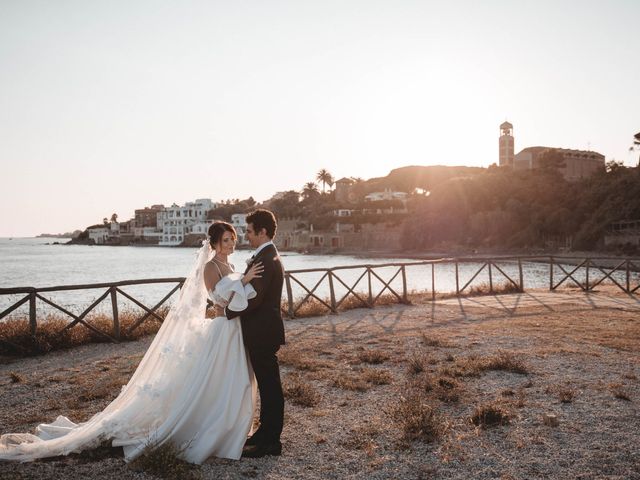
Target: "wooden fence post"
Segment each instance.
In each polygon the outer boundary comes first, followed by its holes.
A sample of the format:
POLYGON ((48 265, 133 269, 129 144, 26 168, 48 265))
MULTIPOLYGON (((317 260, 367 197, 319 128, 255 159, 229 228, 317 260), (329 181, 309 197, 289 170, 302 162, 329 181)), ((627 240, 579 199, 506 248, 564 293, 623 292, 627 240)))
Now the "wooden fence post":
POLYGON ((460 293, 459 290, 459 274, 458 261, 456 258, 455 263, 455 271, 456 289, 456 295, 458 295, 458 297, 460 293))
POLYGON ((590 260, 588 257, 586 260, 586 290, 587 292, 590 290, 589 277, 589 268, 590 260))
POLYGON ((285 273, 286 288, 287 292, 288 308, 288 314, 290 319, 293 319, 295 317, 293 297, 291 283, 290 275, 289 273, 285 273))
POLYGON ((518 257, 519 280, 520 291, 523 292, 524 292, 523 278, 523 273, 522 262, 520 257, 518 257))
POLYGON ((549 265, 550 265, 549 275, 549 279, 550 283, 549 288, 550 290, 554 290, 553 281, 553 269, 554 261, 553 256, 550 256, 550 261, 549 265))
POLYGON ((401 265, 401 270, 403 289, 403 301, 405 304, 408 303, 407 290, 407 285, 406 270, 405 265, 401 265))
POLYGON ((432 297, 432 301, 435 301, 435 265, 433 262, 431 265, 431 283, 432 297))
POLYGON ((493 293, 493 289, 492 272, 492 264, 493 260, 489 260, 488 263, 487 261, 488 265, 489 281, 490 293, 493 293))
POLYGON ((120 340, 120 333, 121 335, 120 326, 118 309, 117 300, 117 288, 113 285, 110 289, 110 293, 112 306, 113 318, 113 335, 115 339, 120 340))
POLYGON ((368 279, 368 303, 371 308, 373 303, 372 288, 372 280, 371 269, 368 265, 367 267, 368 279))
POLYGON ((36 291, 34 290, 29 293, 29 315, 30 331, 31 335, 35 335, 37 327, 36 312, 36 291))
POLYGON ((631 293, 630 290, 630 261, 631 260, 627 259, 626 264, 626 293, 631 293))
POLYGON ((330 300, 331 310, 333 313, 337 313, 336 302, 333 279, 333 274, 331 270, 329 270, 328 273, 328 277, 330 293, 330 300))

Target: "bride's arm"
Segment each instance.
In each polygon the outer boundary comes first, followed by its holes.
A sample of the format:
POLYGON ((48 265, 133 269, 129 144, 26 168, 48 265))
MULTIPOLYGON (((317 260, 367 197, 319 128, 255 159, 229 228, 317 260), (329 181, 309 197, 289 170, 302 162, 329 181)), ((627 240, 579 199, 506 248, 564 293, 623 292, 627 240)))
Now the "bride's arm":
POLYGON ((211 292, 220 279, 219 274, 215 266, 210 263, 206 263, 204 270, 204 281, 207 292, 211 292))

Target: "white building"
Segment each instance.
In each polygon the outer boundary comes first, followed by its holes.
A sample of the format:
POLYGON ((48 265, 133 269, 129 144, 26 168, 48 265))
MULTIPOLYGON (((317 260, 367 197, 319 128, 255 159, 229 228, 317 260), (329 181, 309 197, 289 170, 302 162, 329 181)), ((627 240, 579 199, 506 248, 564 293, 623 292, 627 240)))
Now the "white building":
POLYGON ((181 244, 184 240, 186 235, 193 233, 202 234, 206 234, 208 227, 212 222, 207 220, 207 215, 208 211, 217 207, 217 205, 209 199, 197 199, 196 201, 187 203, 183 206, 179 206, 174 204, 158 213, 158 225, 162 232, 162 236, 158 245, 165 246, 176 246, 181 244))
POLYGON ((404 192, 397 192, 390 189, 386 189, 382 192, 374 192, 369 194, 364 197, 365 201, 370 201, 395 200, 399 200, 404 203, 408 197, 408 193, 404 192))
POLYGON ((231 216, 231 222, 235 229, 237 234, 237 244, 244 244, 248 243, 246 239, 246 233, 247 225, 246 220, 247 214, 242 213, 238 213, 231 216))
POLYGON ((101 226, 91 227, 88 228, 89 239, 93 240, 94 244, 102 244, 106 243, 110 235, 111 229, 110 225, 101 226))

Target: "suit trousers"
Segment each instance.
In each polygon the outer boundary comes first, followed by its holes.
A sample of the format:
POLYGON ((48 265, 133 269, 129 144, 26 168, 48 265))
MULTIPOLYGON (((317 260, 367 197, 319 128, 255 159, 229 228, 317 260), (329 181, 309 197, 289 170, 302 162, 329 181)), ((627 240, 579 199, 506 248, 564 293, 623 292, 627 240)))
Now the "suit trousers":
POLYGON ((255 374, 260 396, 260 425, 258 432, 262 442, 267 444, 279 442, 284 420, 284 399, 281 382, 278 360, 276 354, 280 347, 247 347, 253 370, 255 374))

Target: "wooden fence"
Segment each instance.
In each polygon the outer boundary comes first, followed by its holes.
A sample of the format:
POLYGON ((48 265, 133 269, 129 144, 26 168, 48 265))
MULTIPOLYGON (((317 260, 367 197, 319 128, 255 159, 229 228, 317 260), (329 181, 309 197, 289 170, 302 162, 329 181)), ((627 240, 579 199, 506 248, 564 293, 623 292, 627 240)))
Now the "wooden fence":
MULTIPOLYGON (((640 260, 614 257, 584 258, 535 256, 537 257, 457 258, 378 264, 374 265, 368 264, 318 269, 291 270, 285 272, 286 298, 286 313, 292 319, 307 302, 315 301, 322 305, 330 312, 336 313, 350 296, 365 307, 373 307, 386 291, 401 303, 408 303, 407 268, 421 266, 430 268, 431 280, 431 299, 436 300, 436 269, 438 265, 453 264, 455 268, 455 295, 464 295, 483 271, 487 273, 489 293, 493 293, 498 280, 509 286, 511 291, 523 292, 526 288, 522 262, 543 262, 549 265, 549 290, 555 290, 565 283, 571 282, 587 293, 607 280, 628 294, 635 294, 640 288, 640 283, 633 285, 632 273, 640 271, 640 260), (464 278, 458 266, 469 263, 480 264, 469 278, 464 278), (319 273, 321 278, 312 286, 307 286, 299 276, 307 273, 319 273), (354 282, 346 280, 343 273, 350 270, 363 270, 354 282), (506 273, 505 264, 517 265, 517 277, 506 273), (305 295, 299 299, 294 298, 293 285, 301 287, 305 295), (616 272, 622 272, 625 280, 621 282, 613 278, 616 272), (325 291, 328 284, 329 298, 324 297, 318 292, 322 287, 325 291), (575 274, 584 269, 585 281, 580 281, 575 274), (347 293, 338 294, 336 287, 342 285, 347 293), (372 285, 376 280, 382 285, 378 290, 372 285), (381 269, 391 269, 386 278, 381 269), (399 277, 400 287, 391 285, 399 277), (607 261, 614 267, 602 267, 607 261), (570 268, 564 268, 569 264, 575 265, 570 268)), ((10 288, 0 288, 0 295, 26 295, 0 313, 0 320, 28 302, 30 331, 33 336, 37 332, 36 301, 41 301, 73 319, 59 334, 79 324, 112 341, 119 341, 121 334, 118 309, 118 297, 122 296, 142 309, 144 313, 131 324, 124 334, 129 334, 150 317, 163 321, 158 311, 184 283, 185 278, 161 278, 81 285, 73 285, 39 288, 30 287, 10 288), (75 314, 42 294, 54 292, 89 289, 106 289, 89 307, 79 314, 75 314), (149 307, 120 288, 126 286, 161 283, 174 284, 168 293, 153 306, 149 307), (112 333, 102 332, 86 321, 86 316, 108 297, 110 297, 113 322, 112 333)))

